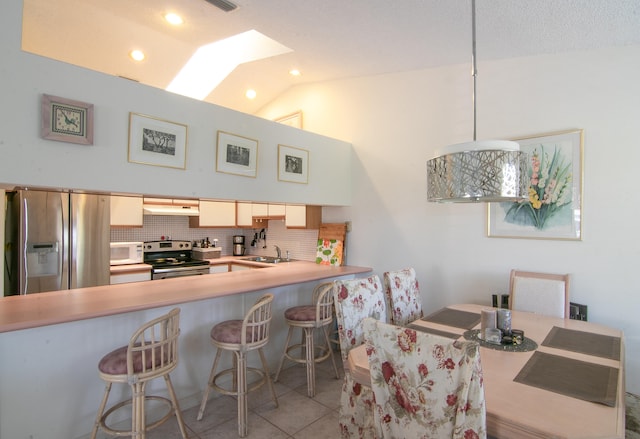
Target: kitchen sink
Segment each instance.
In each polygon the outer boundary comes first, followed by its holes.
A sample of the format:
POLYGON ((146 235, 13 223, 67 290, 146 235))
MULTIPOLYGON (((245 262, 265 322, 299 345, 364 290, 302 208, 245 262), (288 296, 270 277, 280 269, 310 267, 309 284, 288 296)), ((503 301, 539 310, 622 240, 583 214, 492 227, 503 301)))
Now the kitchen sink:
POLYGON ((243 260, 257 262, 274 264, 282 262, 289 262, 294 261, 291 259, 281 258, 266 256, 253 256, 255 257, 243 258, 243 260))

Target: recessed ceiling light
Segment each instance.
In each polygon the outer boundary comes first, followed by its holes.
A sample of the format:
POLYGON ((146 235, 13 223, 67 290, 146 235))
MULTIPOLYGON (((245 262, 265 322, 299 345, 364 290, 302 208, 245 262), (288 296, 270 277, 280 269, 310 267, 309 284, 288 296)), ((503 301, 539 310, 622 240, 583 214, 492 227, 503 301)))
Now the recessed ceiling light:
POLYGON ((293 69, 289 71, 289 74, 293 76, 301 76, 301 72, 297 69, 293 69))
POLYGON ((258 96, 257 95, 256 91, 252 89, 248 89, 245 94, 247 98, 251 100, 256 98, 254 97, 258 96))
POLYGON ((145 56, 145 55, 141 50, 135 49, 130 52, 130 57, 136 61, 140 61, 144 60, 145 56))
POLYGON ((174 13, 168 13, 164 15, 165 20, 169 23, 173 25, 179 25, 183 24, 184 21, 183 21, 182 17, 174 13))

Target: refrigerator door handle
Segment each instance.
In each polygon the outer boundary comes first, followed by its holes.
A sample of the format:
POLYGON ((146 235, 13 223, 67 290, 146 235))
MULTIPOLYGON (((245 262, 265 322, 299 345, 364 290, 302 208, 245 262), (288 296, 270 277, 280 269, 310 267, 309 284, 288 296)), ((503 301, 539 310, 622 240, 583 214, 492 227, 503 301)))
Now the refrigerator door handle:
POLYGON ((25 213, 23 218, 25 223, 23 224, 24 230, 24 244, 26 244, 22 246, 23 253, 22 258, 23 256, 24 272, 25 270, 24 276, 23 291, 19 291, 21 295, 26 295, 28 290, 28 281, 29 277, 27 259, 27 247, 26 243, 28 242, 28 220, 29 216, 28 211, 28 203, 26 197, 23 200, 24 205, 23 208, 25 213))

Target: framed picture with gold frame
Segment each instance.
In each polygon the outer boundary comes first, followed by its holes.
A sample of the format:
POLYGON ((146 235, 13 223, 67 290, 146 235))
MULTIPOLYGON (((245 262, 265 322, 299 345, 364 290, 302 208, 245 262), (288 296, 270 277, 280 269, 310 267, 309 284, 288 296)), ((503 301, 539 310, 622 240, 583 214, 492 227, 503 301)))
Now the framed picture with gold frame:
POLYGON ((487 233, 489 237, 543 239, 568 240, 581 240, 582 236, 583 144, 583 129, 577 129, 512 139, 520 144, 520 149, 528 154, 528 159, 526 171, 529 184, 527 200, 513 202, 487 203, 487 233))
POLYGON ((94 124, 93 126, 94 107, 93 104, 83 102, 45 94, 43 94, 41 101, 41 134, 42 138, 50 140, 72 143, 87 145, 93 145, 94 124))
POLYGON ((282 124, 301 129, 303 128, 303 116, 302 111, 296 111, 296 112, 274 119, 274 121, 282 124))
POLYGON ((135 163, 181 169, 186 169, 187 125, 149 116, 131 112, 129 122, 128 162, 135 163))
POLYGON ((283 181, 306 184, 308 183, 309 151, 299 148, 283 145, 278 145, 278 180, 283 181))
POLYGON ((257 171, 257 164, 258 142, 259 141, 245 137, 222 131, 217 131, 217 140, 216 171, 218 172, 238 175, 248 177, 256 177, 257 171))

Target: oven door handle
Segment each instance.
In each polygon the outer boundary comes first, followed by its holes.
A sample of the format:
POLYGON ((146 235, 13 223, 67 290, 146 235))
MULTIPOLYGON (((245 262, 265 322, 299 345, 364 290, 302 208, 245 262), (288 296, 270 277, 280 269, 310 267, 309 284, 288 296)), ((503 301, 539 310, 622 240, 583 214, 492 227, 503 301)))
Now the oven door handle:
POLYGON ((158 275, 153 276, 153 280, 167 279, 174 278, 192 276, 208 274, 210 273, 198 272, 193 271, 191 272, 186 272, 182 271, 184 272, 173 272, 165 273, 158 275))
POLYGON ((207 266, 203 265, 201 266, 189 266, 181 267, 159 268, 154 268, 153 271, 154 274, 160 274, 178 272, 191 271, 193 272, 199 270, 207 270, 210 268, 207 266))

